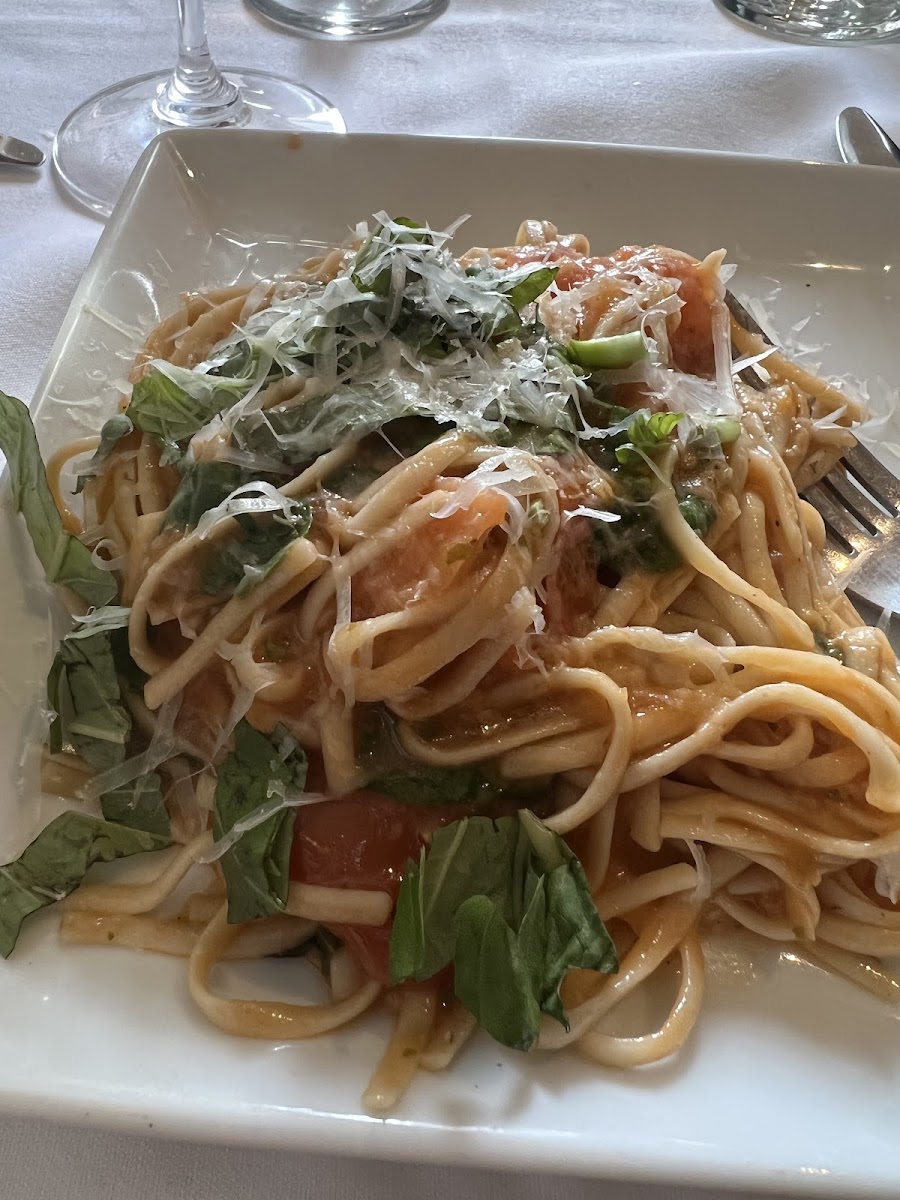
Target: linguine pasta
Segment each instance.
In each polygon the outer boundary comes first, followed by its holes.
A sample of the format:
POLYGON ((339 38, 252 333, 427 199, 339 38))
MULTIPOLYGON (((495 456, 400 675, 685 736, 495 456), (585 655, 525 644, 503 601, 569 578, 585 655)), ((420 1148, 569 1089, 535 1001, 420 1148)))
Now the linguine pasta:
POLYGON ((445 1070, 480 1025, 504 1044, 539 1054, 569 1047, 602 1066, 636 1067, 677 1053, 703 1008, 703 940, 712 931, 749 930, 889 998, 898 984, 885 962, 900 951, 895 856, 900 850, 900 679, 884 633, 865 626, 824 566, 822 520, 798 494, 836 464, 864 414, 853 398, 737 328, 727 313, 722 252, 700 261, 665 247, 626 247, 605 258, 546 222, 525 221, 513 246, 451 256, 447 234, 384 217, 289 279, 192 295, 150 335, 132 370, 132 395, 98 435, 66 445, 46 462, 52 512, 37 512, 11 445, 20 410, 6 397, 0 430, 22 509, 49 578, 67 587, 75 617, 47 683, 54 720, 44 758, 44 787, 72 804, 5 872, 16 884, 0 896, 0 931, 7 954, 27 913, 61 896, 63 939, 185 956, 192 999, 216 1027, 235 1036, 278 1040, 325 1035, 380 1004, 394 1013, 394 1034, 364 1096, 371 1112, 389 1111, 421 1070, 445 1070), (304 955, 321 970, 331 999, 312 1005, 223 997, 212 982, 216 962, 288 952, 304 955), (636 1036, 614 1034, 607 1017, 674 964, 677 980, 663 1024, 636 1036), (79 883, 89 863, 152 850, 161 865, 151 882, 79 883))

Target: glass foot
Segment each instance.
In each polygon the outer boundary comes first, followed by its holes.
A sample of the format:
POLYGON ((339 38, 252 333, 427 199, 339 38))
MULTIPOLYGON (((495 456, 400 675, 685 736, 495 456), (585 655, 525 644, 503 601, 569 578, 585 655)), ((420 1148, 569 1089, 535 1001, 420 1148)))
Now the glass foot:
POLYGON ((898 38, 900 34, 900 10, 896 0, 780 0, 715 0, 719 7, 763 32, 789 40, 823 44, 857 42, 868 42, 898 38))
POLYGON ((156 108, 173 76, 171 72, 149 73, 112 86, 94 95, 70 114, 62 124, 53 143, 52 156, 59 183, 88 210, 108 217, 142 151, 157 134, 179 127, 241 127, 272 130, 346 132, 345 124, 338 110, 323 96, 290 80, 259 71, 225 68, 223 74, 240 89, 240 103, 230 106, 223 121, 221 110, 195 111, 181 120, 165 119, 156 108))
POLYGON ((411 31, 431 21, 445 11, 449 0, 247 0, 248 6, 279 26, 309 37, 327 39, 360 40, 411 31))

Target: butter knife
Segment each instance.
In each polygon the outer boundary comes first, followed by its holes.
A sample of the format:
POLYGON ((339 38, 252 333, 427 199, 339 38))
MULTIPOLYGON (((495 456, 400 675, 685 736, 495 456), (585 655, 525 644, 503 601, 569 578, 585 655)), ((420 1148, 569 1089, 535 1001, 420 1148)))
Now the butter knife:
POLYGON ((31 167, 40 167, 45 160, 45 154, 37 146, 8 135, 0 135, 0 165, 9 165, 31 167))
POLYGON ((840 152, 845 162, 852 164, 893 167, 900 167, 900 148, 870 114, 858 107, 847 107, 839 115, 836 122, 836 136, 840 152))

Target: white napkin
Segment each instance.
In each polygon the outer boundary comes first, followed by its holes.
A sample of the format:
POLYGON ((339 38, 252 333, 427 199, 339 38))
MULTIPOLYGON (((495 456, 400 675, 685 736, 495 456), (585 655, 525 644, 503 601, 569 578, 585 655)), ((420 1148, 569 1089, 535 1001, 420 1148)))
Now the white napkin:
MULTIPOLYGON (((364 44, 311 43, 277 31, 251 15, 238 0, 207 0, 211 44, 220 62, 267 68, 302 79, 338 103, 351 129, 561 138, 692 147, 813 159, 836 159, 832 124, 839 109, 852 103, 869 109, 900 140, 900 47, 818 48, 781 44, 741 27, 705 0, 457 0, 439 20, 411 36, 364 44)), ((9 1117, 0 1120, 3 1155, 0 1197, 23 1200, 369 1200, 588 1200, 601 1194, 608 1200, 711 1200, 718 1192, 493 1174, 460 1168, 412 1167, 236 1148, 196 1146, 9 1117)), ((174 5, 136 0, 42 0, 42 4, 0 4, 0 130, 48 145, 54 128, 87 95, 120 78, 171 64, 174 56, 174 5)), ((0 171, 0 388, 30 399, 71 295, 102 227, 63 201, 47 170, 38 176, 0 171)), ((602 1081, 598 1081, 598 1122, 602 1122, 602 1081)))

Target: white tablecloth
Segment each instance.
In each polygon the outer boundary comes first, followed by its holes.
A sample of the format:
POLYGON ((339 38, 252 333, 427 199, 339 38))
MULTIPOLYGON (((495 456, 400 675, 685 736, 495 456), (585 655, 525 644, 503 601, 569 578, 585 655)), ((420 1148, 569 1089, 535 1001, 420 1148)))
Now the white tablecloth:
MULTIPOLYGON (((900 141, 900 45, 810 49, 772 41, 739 27, 706 0, 459 0, 433 25, 408 37, 355 45, 306 42, 262 24, 237 0, 207 0, 212 47, 220 62, 265 68, 300 77, 339 105, 350 129, 567 138, 719 149, 810 159, 836 159, 833 118, 848 103, 869 108, 900 141)), ((311 1156, 188 1145, 3 1117, 0 1121, 0 1197, 16 1200, 283 1200, 424 1200, 451 1195, 457 1200, 589 1200, 603 1185, 453 1169, 401 1167, 311 1156)), ((170 64, 174 55, 173 4, 131 0, 42 0, 38 3, 0 3, 0 130, 49 146, 55 126, 82 98, 117 79, 170 64)), ((35 177, 0 171, 0 388, 30 399, 57 328, 102 227, 64 202, 47 170, 35 177)), ((607 1185, 606 1200, 701 1199, 697 1190, 607 1185)))

